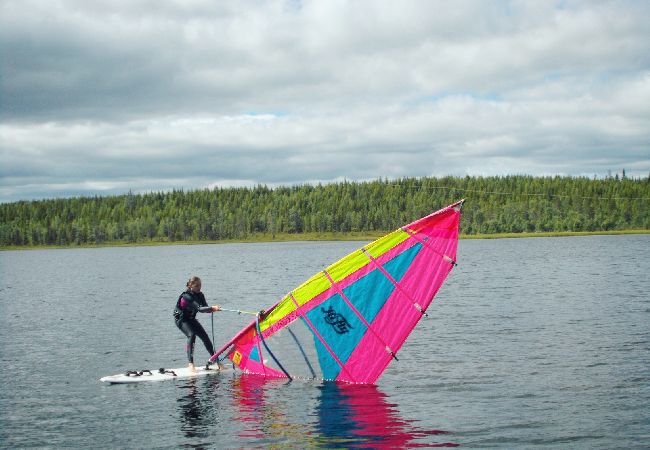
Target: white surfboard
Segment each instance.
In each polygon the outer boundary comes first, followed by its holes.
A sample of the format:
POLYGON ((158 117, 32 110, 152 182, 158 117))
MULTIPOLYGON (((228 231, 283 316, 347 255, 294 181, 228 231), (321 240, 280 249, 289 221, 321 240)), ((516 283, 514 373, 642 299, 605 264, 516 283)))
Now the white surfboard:
POLYGON ((125 373, 102 377, 99 381, 114 384, 123 384, 144 382, 163 381, 177 379, 185 379, 210 375, 221 373, 228 370, 222 367, 221 370, 215 366, 211 366, 211 368, 199 367, 192 371, 187 367, 172 369, 156 369, 136 371, 128 371, 125 373))

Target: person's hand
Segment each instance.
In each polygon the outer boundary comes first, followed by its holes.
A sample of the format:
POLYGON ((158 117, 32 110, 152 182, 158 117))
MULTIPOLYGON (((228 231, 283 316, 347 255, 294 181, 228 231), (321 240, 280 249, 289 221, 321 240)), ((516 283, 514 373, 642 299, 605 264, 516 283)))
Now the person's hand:
POLYGON ((212 307, 212 311, 215 312, 220 311, 221 309, 219 305, 215 305, 213 306, 212 307))

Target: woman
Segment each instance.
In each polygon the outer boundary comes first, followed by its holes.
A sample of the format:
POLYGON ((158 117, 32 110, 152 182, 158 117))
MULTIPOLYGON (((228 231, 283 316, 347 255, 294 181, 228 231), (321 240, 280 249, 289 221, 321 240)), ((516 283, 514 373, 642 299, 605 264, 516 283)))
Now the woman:
POLYGON ((196 318, 197 312, 209 313, 219 311, 220 305, 208 306, 204 295, 201 291, 201 279, 196 276, 192 276, 187 283, 187 290, 181 294, 176 304, 174 311, 174 315, 176 326, 188 337, 186 348, 190 370, 194 371, 195 369, 193 356, 195 340, 197 336, 203 341, 206 349, 212 357, 214 353, 214 348, 205 330, 196 318))

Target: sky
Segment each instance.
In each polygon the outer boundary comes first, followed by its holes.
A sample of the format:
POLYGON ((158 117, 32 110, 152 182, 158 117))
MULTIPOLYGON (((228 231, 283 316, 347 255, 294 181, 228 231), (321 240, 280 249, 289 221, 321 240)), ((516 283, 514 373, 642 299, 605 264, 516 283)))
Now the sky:
POLYGON ((237 1, 195 0, 3 0, 0 4, 0 202, 51 198, 258 185, 270 186, 431 176, 558 175, 600 177, 624 171, 628 177, 649 177, 650 162, 650 1, 571 1, 301 0, 237 1))

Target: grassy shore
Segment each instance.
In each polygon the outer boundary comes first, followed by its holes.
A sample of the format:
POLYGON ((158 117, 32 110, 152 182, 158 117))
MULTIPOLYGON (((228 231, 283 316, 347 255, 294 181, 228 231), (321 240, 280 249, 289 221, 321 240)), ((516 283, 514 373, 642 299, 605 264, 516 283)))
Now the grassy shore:
POLYGON ((587 236, 594 235, 619 235, 642 234, 650 234, 650 230, 644 229, 637 229, 635 230, 619 230, 584 232, 537 232, 515 233, 484 234, 466 235, 461 235, 461 239, 488 239, 511 238, 551 237, 587 236))
MULTIPOLYGON (((359 232, 337 233, 308 233, 292 234, 286 233, 273 235, 269 234, 257 234, 251 235, 245 239, 237 239, 210 241, 155 241, 133 242, 114 242, 99 244, 86 244, 59 246, 60 245, 38 246, 0 246, 0 251, 16 250, 82 248, 122 247, 145 246, 178 245, 193 245, 239 243, 293 242, 306 241, 363 241, 370 242, 382 236, 387 232, 359 232)), ((650 234, 650 230, 646 229, 630 230, 599 231, 589 232, 542 232, 520 233, 476 234, 471 235, 461 234, 460 239, 493 239, 516 238, 551 237, 586 236, 593 235, 618 235, 641 234, 650 234)))

